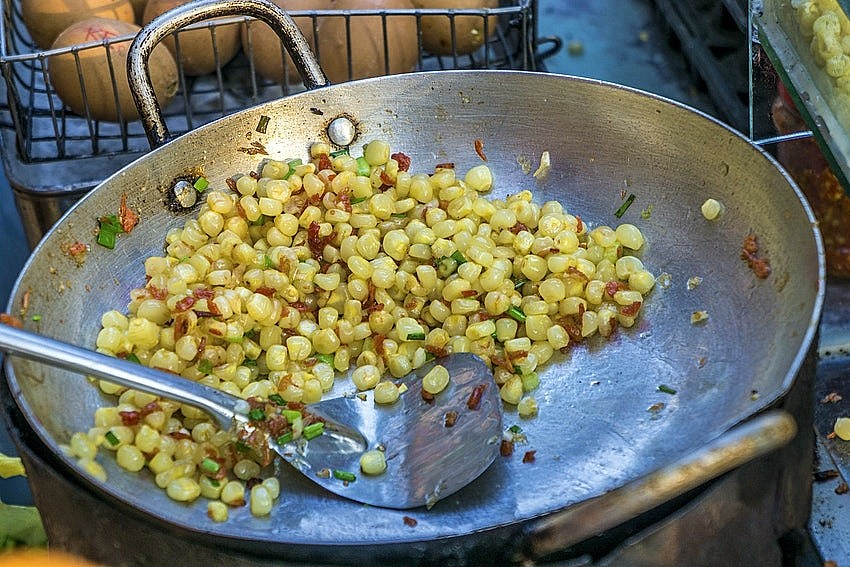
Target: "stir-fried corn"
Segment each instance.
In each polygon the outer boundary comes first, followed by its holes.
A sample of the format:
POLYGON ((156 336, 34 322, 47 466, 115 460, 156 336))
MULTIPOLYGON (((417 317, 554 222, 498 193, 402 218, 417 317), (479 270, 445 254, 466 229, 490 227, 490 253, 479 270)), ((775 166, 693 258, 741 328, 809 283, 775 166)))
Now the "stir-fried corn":
MULTIPOLYGON (((97 350, 170 371, 245 398, 302 403, 317 402, 334 384, 336 374, 356 365, 351 381, 358 390, 374 390, 375 403, 393 404, 401 390, 384 376, 402 377, 437 355, 472 351, 492 367, 503 401, 516 406, 521 417, 532 417, 539 409, 531 392, 539 385, 538 371, 556 352, 595 334, 609 336, 617 326, 632 326, 656 278, 629 251, 642 249, 644 237, 635 225, 590 227, 557 202, 535 203, 529 190, 501 199, 487 199, 482 195, 495 181, 488 165, 478 165, 462 175, 446 164, 430 174, 410 172, 408 156, 393 153, 385 141, 367 143, 360 158, 345 154, 331 157, 327 144, 312 145, 309 162, 266 160, 255 174, 235 175, 228 189, 209 191, 197 217, 166 235, 166 255, 145 260, 146 285, 132 292, 127 312, 109 311, 102 316, 97 350)), ((94 460, 99 446, 115 451, 119 466, 134 472, 146 467, 172 499, 189 502, 203 495, 212 521, 226 520, 229 507, 248 506, 254 515, 268 515, 281 490, 275 478, 260 479, 267 472, 225 432, 219 431, 199 410, 100 381, 102 391, 120 396, 117 405, 97 410, 91 431, 72 435, 68 450, 96 477, 106 476, 94 460)), ((423 378, 423 390, 437 395, 451 380, 443 366, 437 366, 423 378)), ((364 454, 363 472, 378 475, 386 465, 382 452, 364 454)), ((299 416, 291 421, 294 436, 306 434, 307 427, 299 416)))

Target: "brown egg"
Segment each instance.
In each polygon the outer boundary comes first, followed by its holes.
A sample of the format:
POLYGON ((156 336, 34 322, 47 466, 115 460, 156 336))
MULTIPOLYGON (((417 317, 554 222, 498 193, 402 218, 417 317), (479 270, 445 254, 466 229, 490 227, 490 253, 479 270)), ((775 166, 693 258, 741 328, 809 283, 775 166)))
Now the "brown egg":
MULTIPOLYGON (((215 26, 215 42, 210 29, 205 28, 196 30, 181 31, 177 33, 180 50, 179 57, 179 62, 187 76, 196 76, 208 74, 225 65, 235 57, 240 47, 240 25, 236 23, 215 26)), ((189 2, 191 0, 148 0, 142 19, 144 25, 169 10, 189 2)), ((175 57, 178 58, 177 43, 173 37, 168 37, 163 42, 175 57)))
MULTIPOLYGON (((345 18, 341 16, 332 16, 320 18, 317 25, 319 54, 321 65, 331 82, 337 83, 349 80, 413 71, 418 61, 418 47, 416 21, 415 16, 388 16, 386 46, 384 40, 383 25, 381 15, 352 17, 350 21, 350 35, 351 53, 349 57, 345 18), (349 58, 351 62, 351 68, 349 73, 349 58)), ((413 9, 412 0, 331 0, 329 8, 337 10, 413 9)))
MULTIPOLYGON (((99 45, 79 51, 79 72, 73 52, 52 56, 47 59, 47 66, 50 83, 62 101, 75 113, 87 117, 87 108, 92 119, 108 121, 133 120, 139 117, 128 83, 126 66, 128 42, 105 45, 99 45)), ((71 25, 56 38, 52 48, 67 47, 137 33, 140 28, 134 24, 105 18, 90 18, 71 25)), ((173 57, 163 44, 154 49, 149 59, 149 70, 159 104, 163 106, 175 95, 178 87, 177 67, 173 57)))
MULTIPOLYGON (((496 15, 487 17, 471 16, 454 16, 454 30, 455 38, 453 51, 451 18, 444 16, 426 16, 421 19, 423 49, 435 55, 469 54, 480 48, 486 41, 488 35, 492 35, 495 31, 498 23, 496 15)), ((485 9, 496 8, 499 4, 498 0, 412 0, 418 9, 447 9, 451 8, 468 9, 485 9)))
MULTIPOLYGON (((281 43, 276 33, 265 23, 258 21, 242 27, 241 41, 243 50, 252 60, 257 73, 262 77, 277 83, 283 83, 285 74, 288 83, 299 83, 301 79, 288 53, 283 56, 281 43)), ((328 8, 329 4, 328 0, 272 0, 279 6, 288 11, 324 10, 328 8)), ((292 17, 301 30, 311 47, 315 45, 313 41, 313 26, 312 19, 307 17, 292 17)))
POLYGON ((135 14, 130 0, 22 0, 21 5, 23 20, 35 43, 39 48, 48 49, 59 34, 73 23, 92 17, 110 18, 126 22, 134 22, 135 14))

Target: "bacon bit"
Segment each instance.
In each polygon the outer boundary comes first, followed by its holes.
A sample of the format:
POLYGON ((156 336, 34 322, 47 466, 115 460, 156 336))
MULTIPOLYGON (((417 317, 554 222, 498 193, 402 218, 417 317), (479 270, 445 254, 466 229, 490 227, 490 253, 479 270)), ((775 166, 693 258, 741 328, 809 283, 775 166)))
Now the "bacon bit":
POLYGON ((619 312, 623 315, 627 316, 632 317, 636 316, 639 311, 641 307, 642 303, 637 301, 629 305, 620 307, 619 312))
POLYGON ((476 385, 467 401, 467 405, 468 409, 472 410, 476 410, 480 405, 483 395, 487 387, 487 383, 482 383, 477 385, 476 385))
POLYGON ((390 155, 390 157, 398 162, 398 167, 399 171, 408 171, 411 163, 411 158, 404 153, 398 152, 390 155))
POLYGON ((380 178, 382 182, 385 186, 390 187, 394 186, 395 182, 389 175, 385 170, 381 170, 380 177, 380 178))
POLYGON ((323 237, 319 235, 320 227, 319 223, 316 221, 312 221, 308 228, 307 244, 314 258, 319 258, 323 255, 324 248, 332 236, 330 235, 323 237))
POLYGON ((262 484, 262 479, 256 477, 252 477, 246 481, 246 489, 248 490, 261 484, 262 484))
POLYGON ((514 442, 510 440, 502 439, 500 445, 500 455, 503 457, 509 457, 513 455, 514 449, 514 442))
POLYGON ((827 439, 831 440, 836 438, 837 436, 835 432, 834 431, 830 431, 826 436, 827 439))
POLYGON ((213 299, 215 296, 215 291, 211 289, 207 288, 198 288, 193 290, 193 296, 197 299, 213 299))
POLYGON ((256 289, 255 292, 256 293, 263 295, 270 298, 273 297, 276 291, 274 288, 268 287, 263 286, 256 289))
POLYGON ((28 311, 31 297, 32 290, 28 289, 24 292, 21 303, 21 307, 22 313, 26 313, 28 311))
POLYGON ((120 411, 119 414, 121 421, 124 426, 133 426, 138 425, 142 417, 139 411, 120 411))
POLYGON ((616 292, 625 289, 626 285, 622 282, 613 280, 605 283, 605 291, 608 296, 613 297, 616 292))
POLYGON ((516 360, 520 360, 529 356, 529 351, 525 350, 519 350, 515 351, 508 357, 506 352, 506 357, 512 362, 516 360))
POLYGON ((741 258, 747 262, 748 266, 754 273, 757 278, 761 279, 765 279, 770 275, 772 270, 768 259, 759 257, 759 247, 756 235, 750 234, 745 237, 742 246, 741 258))
POLYGON ((841 482, 836 487, 834 491, 836 495, 842 495, 847 493, 850 492, 850 488, 846 482, 841 482))
POLYGON ((475 150, 478 155, 483 161, 487 161, 486 155, 485 155, 483 150, 484 144, 483 140, 479 139, 474 139, 474 146, 475 150))
POLYGON ((383 356, 385 352, 384 347, 384 343, 386 336, 382 334, 377 334, 373 336, 375 353, 379 356, 383 356))
POLYGON ((72 257, 77 259, 88 251, 88 246, 82 242, 76 241, 68 246, 68 254, 72 257))
POLYGON ((231 177, 232 178, 227 178, 225 182, 229 189, 233 191, 237 191, 237 184, 235 179, 231 177))
POLYGON ((816 482, 822 482, 833 479, 839 477, 839 471, 836 469, 827 469, 829 470, 817 471, 813 472, 813 480, 816 482))
POLYGON ((244 209, 241 204, 241 202, 237 201, 236 206, 236 208, 238 216, 244 219, 247 219, 247 215, 244 209))
POLYGON ((140 218, 133 210, 128 207, 126 203, 127 195, 123 193, 120 204, 118 216, 123 230, 126 233, 130 233, 139 222, 140 218))
POLYGON ((155 286, 149 286, 148 291, 152 298, 160 300, 166 300, 168 293, 166 289, 159 288, 155 286))
POLYGON ((260 173, 255 171, 251 171, 250 173, 249 171, 249 176, 254 179, 258 180, 262 177, 260 173))
POLYGON ((318 206, 322 201, 323 195, 317 193, 308 197, 307 202, 309 205, 318 206))
POLYGON ((516 235, 522 231, 528 231, 528 229, 526 225, 517 221, 514 226, 513 226, 509 229, 512 233, 516 235))
POLYGON ((439 200, 438 205, 439 208, 445 210, 446 210, 449 205, 449 201, 447 200, 439 200))
POLYGON ((293 308, 297 310, 301 313, 305 313, 311 311, 311 309, 306 303, 299 301, 289 303, 289 307, 293 308))
POLYGON ((461 292, 461 296, 465 298, 472 297, 479 295, 477 291, 473 289, 468 289, 470 290, 464 290, 461 292))
POLYGON ((194 304, 196 300, 193 296, 187 296, 176 302, 175 307, 175 311, 182 312, 186 311, 191 308, 194 304))
POLYGON ((455 169, 455 165, 454 162, 447 162, 443 163, 440 163, 435 166, 435 170, 446 169, 455 169))
POLYGON ((536 450, 530 450, 525 452, 522 459, 522 463, 534 463, 536 458, 536 450))
POLYGON ((423 389, 422 391, 421 389, 421 396, 424 401, 428 403, 432 403, 433 402, 435 398, 434 394, 430 393, 423 389))
POLYGON ((403 521, 406 526, 411 527, 416 527, 418 523, 416 519, 409 516, 403 516, 403 521))
POLYGON ((499 367, 503 368, 512 373, 516 372, 515 371, 513 364, 506 358, 495 354, 491 356, 491 362, 495 365, 499 367))
POLYGON ((445 421, 444 423, 445 427, 450 428, 456 424, 458 416, 457 412, 453 411, 450 411, 445 414, 445 421))
POLYGON ((576 214, 576 218, 577 222, 576 231, 577 233, 581 233, 584 228, 584 225, 580 216, 576 214))
POLYGON ((836 392, 831 392, 819 401, 824 404, 829 403, 836 403, 842 400, 844 398, 836 392))
POLYGON ((152 402, 145 405, 140 411, 142 418, 153 413, 161 410, 161 407, 158 402, 152 402))
POLYGON ((191 435, 188 431, 184 429, 180 429, 169 433, 169 437, 170 436, 176 440, 191 439, 191 435))
POLYGON ((581 331, 581 315, 566 315, 556 320, 556 322, 564 328, 572 342, 580 342, 583 338, 581 331))
POLYGON ((6 313, 0 313, 0 324, 2 324, 17 328, 23 328, 23 323, 20 318, 10 314, 6 313))
POLYGON ((338 195, 338 204, 340 205, 341 209, 349 213, 353 212, 352 211, 352 206, 350 196, 347 192, 345 192, 338 195))
POLYGON ((435 345, 425 345, 423 348, 428 352, 432 354, 436 357, 439 358, 447 356, 449 354, 447 349, 444 347, 439 347, 435 345))
POLYGON ((332 161, 328 154, 322 154, 316 158, 316 163, 317 171, 328 170, 332 169, 332 161))
MULTIPOLYGON (((217 307, 216 307, 214 311, 194 310, 192 311, 200 318, 218 317, 221 314, 217 307)), ((215 304, 210 304, 211 308, 215 304)))

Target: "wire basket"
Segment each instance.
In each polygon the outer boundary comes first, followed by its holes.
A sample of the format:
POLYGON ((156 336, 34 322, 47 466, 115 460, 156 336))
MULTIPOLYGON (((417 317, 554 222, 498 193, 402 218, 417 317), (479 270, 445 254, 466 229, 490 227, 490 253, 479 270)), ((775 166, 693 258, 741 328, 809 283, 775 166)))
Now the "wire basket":
MULTIPOLYGON (((14 161, 25 165, 90 158, 136 154, 149 150, 145 133, 137 119, 110 121, 95 119, 87 102, 74 113, 60 99, 50 81, 47 64, 52 57, 71 54, 78 61, 90 50, 106 51, 105 47, 129 43, 133 36, 119 36, 56 50, 40 51, 35 47, 24 23, 19 0, 3 0, 2 41, 0 45, 0 70, 5 80, 5 100, 0 99, 0 128, 6 129, 4 152, 14 152, 14 161), (7 147, 12 138, 14 134, 14 147, 7 147)), ((499 7, 490 9, 411 10, 293 11, 289 13, 304 29, 317 31, 323 17, 345 18, 344 25, 335 29, 351 30, 362 17, 381 22, 383 38, 399 18, 416 21, 418 43, 415 70, 499 68, 530 70, 534 68, 534 37, 533 16, 536 0, 503 0, 499 7), (432 17, 445 18, 452 30, 451 39, 455 41, 455 25, 460 17, 481 19, 488 39, 472 53, 459 53, 454 44, 442 55, 429 54, 423 42, 423 22, 432 17)), ((212 120, 260 103, 303 90, 297 78, 287 74, 280 81, 272 81, 258 73, 254 62, 252 42, 244 41, 236 58, 219 65, 217 51, 215 70, 200 76, 190 76, 177 57, 179 84, 177 94, 162 108, 169 131, 174 135, 184 133, 212 120)), ((175 33, 178 56, 181 34, 201 28, 213 38, 221 34, 225 25, 243 27, 242 34, 250 37, 259 23, 249 18, 231 19, 195 25, 175 33)), ((383 48, 386 64, 384 69, 374 74, 389 74, 392 44, 385 43, 383 48)), ((78 75, 83 102, 89 99, 83 74, 78 75)), ((123 77, 114 67, 111 71, 113 89, 123 77)), ((317 58, 340 57, 340 53, 329 54, 318 51, 317 58)), ((123 65, 123 61, 109 59, 109 66, 123 65)), ((351 50, 352 41, 342 43, 351 50)), ((345 56, 351 62, 351 51, 345 56)))

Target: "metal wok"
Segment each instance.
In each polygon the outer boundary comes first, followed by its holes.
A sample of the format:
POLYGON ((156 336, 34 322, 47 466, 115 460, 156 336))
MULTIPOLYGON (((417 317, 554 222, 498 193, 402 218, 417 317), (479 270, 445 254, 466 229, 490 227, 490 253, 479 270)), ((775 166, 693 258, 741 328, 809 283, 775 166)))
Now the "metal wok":
POLYGON ((555 358, 541 375, 538 418, 523 420, 508 410, 504 422, 521 426, 529 441, 510 458, 501 458, 476 482, 429 510, 399 511, 371 508, 331 496, 283 466, 278 470, 283 496, 269 519, 234 512, 226 524, 208 520, 205 501, 185 505, 170 501, 147 474, 128 474, 101 455, 110 480, 103 484, 87 477, 59 447, 75 431, 88 429, 103 396, 78 375, 9 357, 5 368, 13 398, 34 431, 70 472, 109 500, 128 505, 152 520, 189 537, 279 560, 346 563, 451 558, 472 562, 538 557, 607 527, 601 516, 638 513, 782 443, 795 433, 788 417, 763 414, 786 394, 811 347, 820 313, 824 279, 823 254, 813 215, 789 177, 761 150, 710 117, 659 97, 600 81, 525 72, 461 71, 392 76, 319 88, 234 114, 165 144, 112 176, 75 205, 45 237, 23 269, 10 300, 9 312, 21 313, 28 329, 92 348, 103 311, 126 306, 129 291, 144 282, 143 259, 162 254, 166 230, 182 224, 193 210, 176 212, 167 193, 177 177, 202 172, 214 188, 225 188, 228 176, 255 168, 262 157, 248 150, 260 144, 270 157, 306 157, 309 142, 328 139, 327 126, 336 116, 349 116, 357 126, 354 147, 378 137, 412 157, 412 169, 424 171, 449 160, 462 170, 481 163, 472 142, 480 138, 496 180, 495 197, 530 188, 539 202, 555 199, 590 223, 634 222, 648 238, 641 259, 655 275, 669 274, 669 285, 656 285, 635 328, 619 330, 611 340, 580 345, 555 358), (124 196, 142 222, 111 251, 93 243, 97 217, 116 213, 124 196), (773 272, 760 280, 741 258, 742 241, 755 234, 773 272), (700 215, 700 205, 709 197, 722 201, 726 212, 711 223, 700 215), (551 155, 551 170, 543 179, 531 176, 545 150, 551 155), (79 262, 66 252, 75 241, 91 244, 91 251, 79 262), (620 220, 613 216, 626 192, 637 198, 620 220), (709 320, 692 325, 691 313, 705 309, 709 320), (537 451, 534 463, 522 463, 524 451, 537 451), (696 275, 703 281, 691 290, 686 282, 696 275), (658 390, 663 383, 676 394, 658 390), (495 533, 503 548, 493 547, 495 533))

